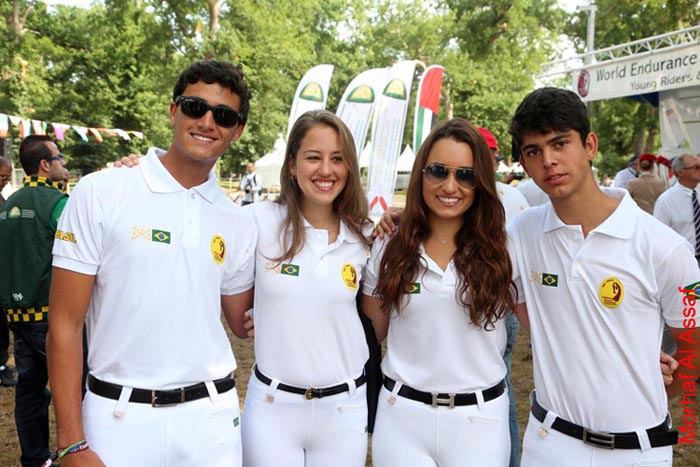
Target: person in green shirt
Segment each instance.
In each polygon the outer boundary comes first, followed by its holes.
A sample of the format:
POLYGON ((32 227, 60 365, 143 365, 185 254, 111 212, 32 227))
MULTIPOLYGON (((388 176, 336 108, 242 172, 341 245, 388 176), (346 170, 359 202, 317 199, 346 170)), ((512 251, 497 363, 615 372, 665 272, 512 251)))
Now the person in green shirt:
POLYGON ((0 281, 0 305, 5 309, 7 320, 15 336, 15 360, 18 376, 15 398, 15 418, 21 450, 21 465, 30 467, 42 465, 50 457, 48 413, 51 396, 47 388, 48 377, 45 344, 48 327, 48 303, 51 274, 52 249, 58 221, 68 197, 54 180, 62 180, 65 161, 56 144, 50 137, 43 135, 31 135, 24 139, 20 146, 20 161, 27 176, 24 180, 23 187, 9 197, 0 211, 0 281))

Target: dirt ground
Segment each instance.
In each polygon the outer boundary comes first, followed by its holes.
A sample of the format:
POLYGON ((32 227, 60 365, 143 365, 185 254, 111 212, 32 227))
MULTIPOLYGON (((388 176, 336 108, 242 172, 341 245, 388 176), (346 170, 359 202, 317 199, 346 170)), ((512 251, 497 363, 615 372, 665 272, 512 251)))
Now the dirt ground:
MULTIPOLYGON (((512 362, 513 370, 513 381, 518 412, 521 435, 524 431, 528 413, 528 405, 527 398, 532 386, 532 362, 529 347, 529 337, 525 334, 521 334, 514 353, 512 362)), ((5 467, 19 465, 19 449, 14 422, 13 412, 14 402, 14 390, 10 388, 0 387, 0 466, 5 467)), ((242 341, 229 334, 238 363, 238 369, 236 373, 237 388, 242 402, 247 388, 247 382, 253 362, 253 344, 252 340, 242 341)), ((700 442, 693 444, 678 445, 674 447, 674 465, 678 467, 700 467, 700 442)), ((675 426, 680 425, 681 407, 677 402, 672 405, 672 414, 675 426)), ((51 446, 55 448, 55 425, 52 419, 52 437, 51 446)))

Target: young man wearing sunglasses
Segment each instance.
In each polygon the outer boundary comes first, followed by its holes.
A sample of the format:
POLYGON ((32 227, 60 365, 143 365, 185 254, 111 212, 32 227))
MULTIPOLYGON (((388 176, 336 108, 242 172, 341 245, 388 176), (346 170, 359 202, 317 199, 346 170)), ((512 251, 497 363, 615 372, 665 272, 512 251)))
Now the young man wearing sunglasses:
MULTIPOLYGON (((49 424, 48 413, 50 394, 46 387, 48 379, 45 346, 48 321, 49 290, 51 279, 51 253, 58 221, 66 203, 67 195, 61 191, 57 181, 62 179, 64 159, 55 143, 48 135, 30 135, 23 140, 19 150, 22 167, 27 175, 21 188, 9 197, 0 211, 0 308, 4 308, 2 319, 7 321, 13 331, 15 338, 14 352, 18 378, 15 396, 15 418, 21 449, 21 465, 26 466, 42 465, 49 457, 49 424)), ((82 352, 78 358, 78 380, 82 374, 82 352)))
POLYGON ((192 64, 180 75, 174 89, 170 112, 173 140, 167 151, 153 149, 133 170, 103 171, 83 178, 76 186, 60 225, 61 234, 54 250, 54 282, 51 294, 52 320, 48 343, 50 376, 55 399, 61 465, 198 465, 241 466, 239 405, 233 375, 236 365, 220 316, 222 310, 237 336, 246 336, 228 317, 252 306, 252 289, 256 228, 218 187, 212 169, 215 163, 242 134, 247 118, 250 94, 240 67, 225 62, 205 61, 192 64), (78 377, 80 343, 78 331, 86 318, 90 351, 88 390, 81 408, 78 377))
POLYGON ((532 408, 524 441, 522 467, 574 466, 609 467, 640 465, 670 465, 678 433, 669 431, 667 398, 680 393, 683 381, 693 381, 698 375, 700 336, 696 331, 697 320, 686 320, 700 292, 700 271, 687 241, 640 209, 624 189, 599 189, 590 166, 597 152, 598 138, 592 133, 586 107, 574 92, 555 88, 541 88, 529 94, 518 107, 509 130, 521 154, 520 163, 537 185, 548 194, 551 203, 531 208, 517 217, 509 229, 514 276, 521 302, 516 313, 531 334, 535 391, 531 396, 532 408), (666 389, 658 368, 663 322, 668 324, 681 352, 674 356, 681 362, 682 373, 666 389))

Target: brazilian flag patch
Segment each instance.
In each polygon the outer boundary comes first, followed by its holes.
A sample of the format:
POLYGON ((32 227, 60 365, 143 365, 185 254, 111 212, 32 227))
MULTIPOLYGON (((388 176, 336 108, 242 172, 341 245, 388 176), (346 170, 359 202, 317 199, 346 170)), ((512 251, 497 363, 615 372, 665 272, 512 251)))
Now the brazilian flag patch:
POLYGON ((170 244, 171 236, 170 232, 160 230, 152 229, 151 237, 151 241, 161 243, 170 244))
POLYGON ((691 297, 696 299, 700 299, 700 281, 693 283, 684 287, 684 291, 683 292, 685 293, 687 297, 691 297))
POLYGON ((556 287, 558 286, 558 275, 549 273, 543 273, 542 276, 542 282, 541 282, 543 286, 556 287))
POLYGON ((283 263, 281 266, 281 271, 280 271, 282 275, 295 276, 299 276, 300 268, 300 266, 288 263, 283 263))
POLYGON ((407 294, 420 294, 421 292, 421 285, 419 282, 415 282, 410 285, 408 289, 407 294))

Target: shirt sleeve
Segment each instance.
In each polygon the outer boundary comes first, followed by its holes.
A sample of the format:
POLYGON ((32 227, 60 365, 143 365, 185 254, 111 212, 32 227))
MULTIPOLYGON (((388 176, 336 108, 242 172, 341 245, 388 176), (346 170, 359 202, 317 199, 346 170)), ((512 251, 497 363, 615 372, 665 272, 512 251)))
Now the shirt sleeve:
POLYGON ((378 238, 374 242, 367 264, 364 271, 362 293, 365 295, 375 297, 375 290, 378 280, 378 273, 385 246, 388 242, 388 238, 383 240, 378 238))
POLYGON ((57 229, 58 221, 64 209, 67 202, 68 197, 62 197, 56 204, 53 209, 51 213, 50 222, 50 226, 53 230, 57 229))
POLYGON ((677 245, 658 266, 656 269, 658 281, 659 298, 664 319, 669 326, 675 328, 692 328, 699 327, 700 322, 695 316, 696 301, 700 298, 700 269, 689 244, 684 242, 677 245), (693 313, 688 312, 693 307, 693 313))
POLYGON ((67 202, 58 222, 58 227, 53 249, 53 262, 54 266, 89 275, 96 275, 102 254, 102 241, 104 233, 104 218, 103 207, 98 197, 90 178, 83 178, 75 187, 67 202))
POLYGON ((220 291, 221 295, 233 295, 244 292, 254 287, 255 265, 255 258, 258 232, 256 224, 252 216, 253 209, 237 209, 240 216, 239 227, 230 239, 230 243, 227 260, 225 266, 224 276, 222 279, 220 291))

